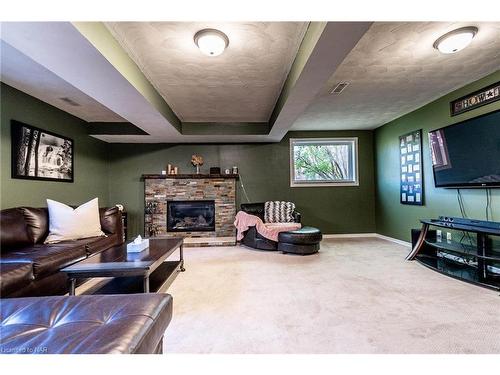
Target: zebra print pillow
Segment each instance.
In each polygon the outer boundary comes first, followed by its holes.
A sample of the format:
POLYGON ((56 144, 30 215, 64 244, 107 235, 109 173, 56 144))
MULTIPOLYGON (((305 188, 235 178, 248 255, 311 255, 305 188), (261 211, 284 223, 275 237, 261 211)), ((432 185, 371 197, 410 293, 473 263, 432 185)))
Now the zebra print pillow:
POLYGON ((293 213, 295 209, 295 204, 291 202, 279 201, 265 201, 264 219, 265 223, 279 223, 294 222, 293 213))

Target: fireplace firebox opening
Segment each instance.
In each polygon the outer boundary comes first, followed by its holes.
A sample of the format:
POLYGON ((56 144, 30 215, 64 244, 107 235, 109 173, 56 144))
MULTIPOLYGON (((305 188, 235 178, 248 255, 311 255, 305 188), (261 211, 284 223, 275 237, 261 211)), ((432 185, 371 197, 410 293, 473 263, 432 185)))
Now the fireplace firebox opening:
POLYGON ((193 200, 189 201, 167 201, 167 232, 200 232, 215 231, 215 204, 214 200, 193 200))

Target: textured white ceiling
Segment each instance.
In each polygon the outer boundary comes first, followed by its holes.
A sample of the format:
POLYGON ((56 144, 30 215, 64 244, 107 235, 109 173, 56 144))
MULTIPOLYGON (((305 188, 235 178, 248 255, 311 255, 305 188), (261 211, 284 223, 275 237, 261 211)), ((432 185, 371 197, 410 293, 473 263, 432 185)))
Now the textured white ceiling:
POLYGON ((326 84, 323 91, 293 125, 292 130, 365 129, 373 129, 422 106, 464 85, 500 69, 500 23, 457 23, 423 22, 405 23, 382 22, 374 23, 326 84), (469 25, 477 26, 480 30, 471 44, 465 49, 455 54, 443 55, 433 48, 433 42, 440 36, 453 29, 469 25), (347 81, 351 84, 339 95, 332 95, 328 93, 340 81, 347 81))
POLYGON ((106 26, 129 55, 139 67, 181 120, 187 122, 264 122, 268 121, 307 27, 307 23, 294 22, 211 23, 195 22, 109 22, 106 26), (230 41, 227 49, 221 56, 209 57, 202 54, 194 43, 193 36, 199 29, 216 28, 227 34, 230 41))
POLYGON ((50 71, 23 54, 2 40, 0 43, 1 53, 1 63, 0 80, 5 83, 15 88, 58 108, 88 122, 124 122, 124 119, 100 103, 89 96, 83 93, 50 71), (80 105, 78 106, 72 106, 60 98, 68 98, 80 105))

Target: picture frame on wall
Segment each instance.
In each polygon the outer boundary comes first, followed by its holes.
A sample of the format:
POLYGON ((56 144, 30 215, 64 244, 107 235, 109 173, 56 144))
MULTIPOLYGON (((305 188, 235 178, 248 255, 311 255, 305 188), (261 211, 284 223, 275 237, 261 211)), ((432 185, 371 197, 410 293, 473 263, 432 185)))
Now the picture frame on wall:
POLYGON ((47 181, 74 182, 74 143, 73 139, 33 126, 15 120, 11 120, 11 177, 17 179, 42 180, 47 181))
POLYGON ((403 135, 399 137, 400 159, 400 204, 424 206, 424 190, 423 171, 422 148, 422 128, 403 135))

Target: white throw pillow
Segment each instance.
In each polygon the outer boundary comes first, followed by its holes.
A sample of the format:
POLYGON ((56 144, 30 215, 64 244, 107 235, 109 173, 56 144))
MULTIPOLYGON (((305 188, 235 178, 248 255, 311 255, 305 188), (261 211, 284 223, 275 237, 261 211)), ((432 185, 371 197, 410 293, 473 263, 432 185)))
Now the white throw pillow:
POLYGON ((74 240, 82 238, 101 236, 105 235, 101 230, 99 210, 98 202, 98 198, 95 198, 90 201, 81 205, 75 209, 65 204, 53 200, 47 199, 48 212, 49 218, 49 234, 44 243, 55 243, 67 240, 74 240))

